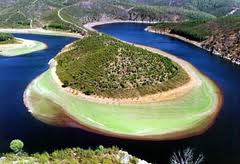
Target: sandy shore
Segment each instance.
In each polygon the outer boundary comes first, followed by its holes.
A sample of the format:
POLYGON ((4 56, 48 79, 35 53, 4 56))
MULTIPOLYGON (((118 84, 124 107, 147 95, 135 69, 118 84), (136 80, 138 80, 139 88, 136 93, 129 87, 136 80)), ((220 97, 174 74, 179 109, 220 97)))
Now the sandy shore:
POLYGON ((47 45, 44 43, 37 41, 25 39, 20 38, 16 38, 17 42, 12 44, 6 44, 0 45, 0 55, 5 56, 16 56, 25 54, 33 52, 42 50, 47 48, 47 45))
POLYGON ((15 33, 32 34, 46 35, 63 36, 71 37, 82 38, 82 35, 81 35, 77 33, 71 33, 60 31, 46 30, 41 28, 27 29, 18 29, 6 28, 2 28, 4 29, 0 29, 0 32, 15 33))
POLYGON ((93 22, 85 24, 84 27, 85 28, 90 31, 96 31, 93 27, 106 24, 122 23, 138 23, 153 24, 158 22, 139 21, 135 21, 125 20, 113 20, 111 21, 105 21, 93 22))

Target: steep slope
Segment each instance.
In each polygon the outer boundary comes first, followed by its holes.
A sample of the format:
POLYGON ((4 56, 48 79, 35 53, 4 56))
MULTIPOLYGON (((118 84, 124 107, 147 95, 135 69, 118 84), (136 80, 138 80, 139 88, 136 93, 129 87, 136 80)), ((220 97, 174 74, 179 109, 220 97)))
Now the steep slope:
POLYGON ((165 32, 182 36, 187 38, 193 40, 201 42, 202 47, 233 62, 234 63, 240 64, 240 16, 227 16, 229 17, 224 17, 212 20, 198 21, 187 22, 181 23, 163 23, 157 24, 150 29, 157 31, 161 33, 165 32))
POLYGON ((221 16, 225 15, 234 9, 240 6, 240 1, 238 0, 196 0, 133 0, 136 2, 146 4, 156 5, 175 6, 182 7, 190 9, 194 9, 202 11, 213 14, 217 16, 221 16))
POLYGON ((185 9, 177 7, 167 6, 152 6, 144 5, 128 0, 59 0, 61 1, 53 0, 12 0, 10 1, 0 0, 2 10, 0 10, 0 26, 5 27, 39 27, 52 28, 60 30, 68 30, 78 32, 82 29, 77 27, 85 23, 93 21, 106 20, 120 19, 124 20, 153 21, 178 21, 189 20, 199 18, 212 18, 213 16, 204 12, 193 10, 185 9))

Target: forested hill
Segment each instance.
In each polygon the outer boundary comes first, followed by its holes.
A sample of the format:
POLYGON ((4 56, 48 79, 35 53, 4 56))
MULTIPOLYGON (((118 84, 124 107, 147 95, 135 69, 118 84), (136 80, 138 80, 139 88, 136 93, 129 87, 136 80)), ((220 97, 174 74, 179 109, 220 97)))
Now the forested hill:
POLYGON ((205 12, 203 12, 197 9, 191 9, 183 8, 176 6, 169 6, 149 5, 138 2, 134 2, 133 0, 0 0, 0 27, 29 27, 37 27, 52 28, 62 30, 66 30, 77 31, 82 30, 77 27, 89 22, 103 20, 109 20, 118 19, 127 20, 150 21, 183 21, 187 20, 198 19, 213 18, 214 16, 205 12))
POLYGON ((185 22, 173 23, 160 23, 155 25, 151 27, 152 30, 161 32, 162 33, 168 32, 168 33, 180 35, 189 39, 201 42, 202 47, 209 50, 215 54, 221 55, 222 57, 227 59, 235 63, 240 65, 240 16, 228 16, 226 17, 221 17, 216 19, 210 20, 202 20, 185 22))
MULTIPOLYGON (((213 14, 213 15, 218 16, 223 16, 232 11, 235 9, 239 8, 240 4, 240 0, 133 0, 134 2, 151 5, 155 5, 172 6, 183 7, 189 9, 198 10, 213 14)), ((240 14, 240 12, 236 12, 236 14, 240 14)))

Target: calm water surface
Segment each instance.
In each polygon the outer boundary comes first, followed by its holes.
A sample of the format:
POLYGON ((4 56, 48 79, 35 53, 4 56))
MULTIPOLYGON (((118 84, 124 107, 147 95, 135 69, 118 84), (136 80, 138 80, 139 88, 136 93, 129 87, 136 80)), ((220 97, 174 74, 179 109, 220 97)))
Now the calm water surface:
POLYGON ((47 125, 33 118, 27 111, 23 103, 22 96, 25 89, 30 82, 37 76, 48 69, 48 61, 53 57, 67 44, 75 40, 74 39, 65 37, 46 36, 25 34, 15 34, 15 36, 28 39, 34 39, 46 43, 49 48, 45 50, 22 56, 16 57, 0 57, 0 151, 9 151, 8 144, 12 139, 17 138, 22 139, 25 143, 25 150, 31 152, 48 150, 49 151, 59 148, 72 147, 79 146, 83 148, 93 147, 94 148, 99 145, 109 146, 116 145, 128 151, 132 154, 151 162, 167 164, 173 151, 189 147, 194 148, 205 155, 205 163, 216 164, 240 164, 239 150, 240 146, 240 91, 239 87, 240 81, 240 68, 235 66, 230 63, 215 56, 209 54, 205 51, 180 41, 156 34, 149 33, 144 31, 146 25, 140 24, 114 24, 110 25, 97 26, 97 30, 127 41, 154 47, 169 52, 190 62, 213 80, 215 80, 224 92, 224 104, 220 114, 214 126, 203 135, 179 141, 149 142, 123 140, 100 136, 77 129, 67 128, 61 128, 47 125))

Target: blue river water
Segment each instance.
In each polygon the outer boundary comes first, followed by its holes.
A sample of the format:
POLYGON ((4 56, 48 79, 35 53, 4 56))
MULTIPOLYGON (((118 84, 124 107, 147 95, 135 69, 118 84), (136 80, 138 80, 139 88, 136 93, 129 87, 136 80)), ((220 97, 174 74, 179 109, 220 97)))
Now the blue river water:
POLYGON ((240 67, 234 65, 229 62, 218 57, 210 54, 206 51, 183 42, 166 36, 145 32, 144 28, 148 25, 128 23, 130 24, 114 24, 104 25, 96 27, 97 30, 126 41, 154 47, 171 53, 188 61, 217 83, 222 90, 224 95, 224 104, 215 124, 204 134, 199 136, 177 141, 170 141, 152 142, 124 140, 106 137, 87 132, 80 129, 55 127, 50 125, 47 125, 33 118, 26 108, 23 103, 23 93, 28 84, 36 77, 43 72, 48 69, 48 61, 53 57, 66 45, 76 40, 73 38, 54 36, 48 36, 24 34, 15 34, 15 36, 28 39, 32 39, 44 42, 48 45, 48 49, 17 57, 0 57, 0 151, 5 152, 9 151, 9 142, 13 139, 18 138, 24 141, 25 145, 25 151, 29 152, 44 151, 51 151, 55 149, 78 146, 84 148, 94 148, 99 145, 103 145, 107 147, 115 145, 138 157, 154 163, 169 163, 169 159, 173 152, 182 149, 189 147, 195 149, 197 153, 203 153, 205 157, 205 163, 216 164, 240 164, 239 150, 240 144, 240 90, 238 85, 240 84, 240 67))

